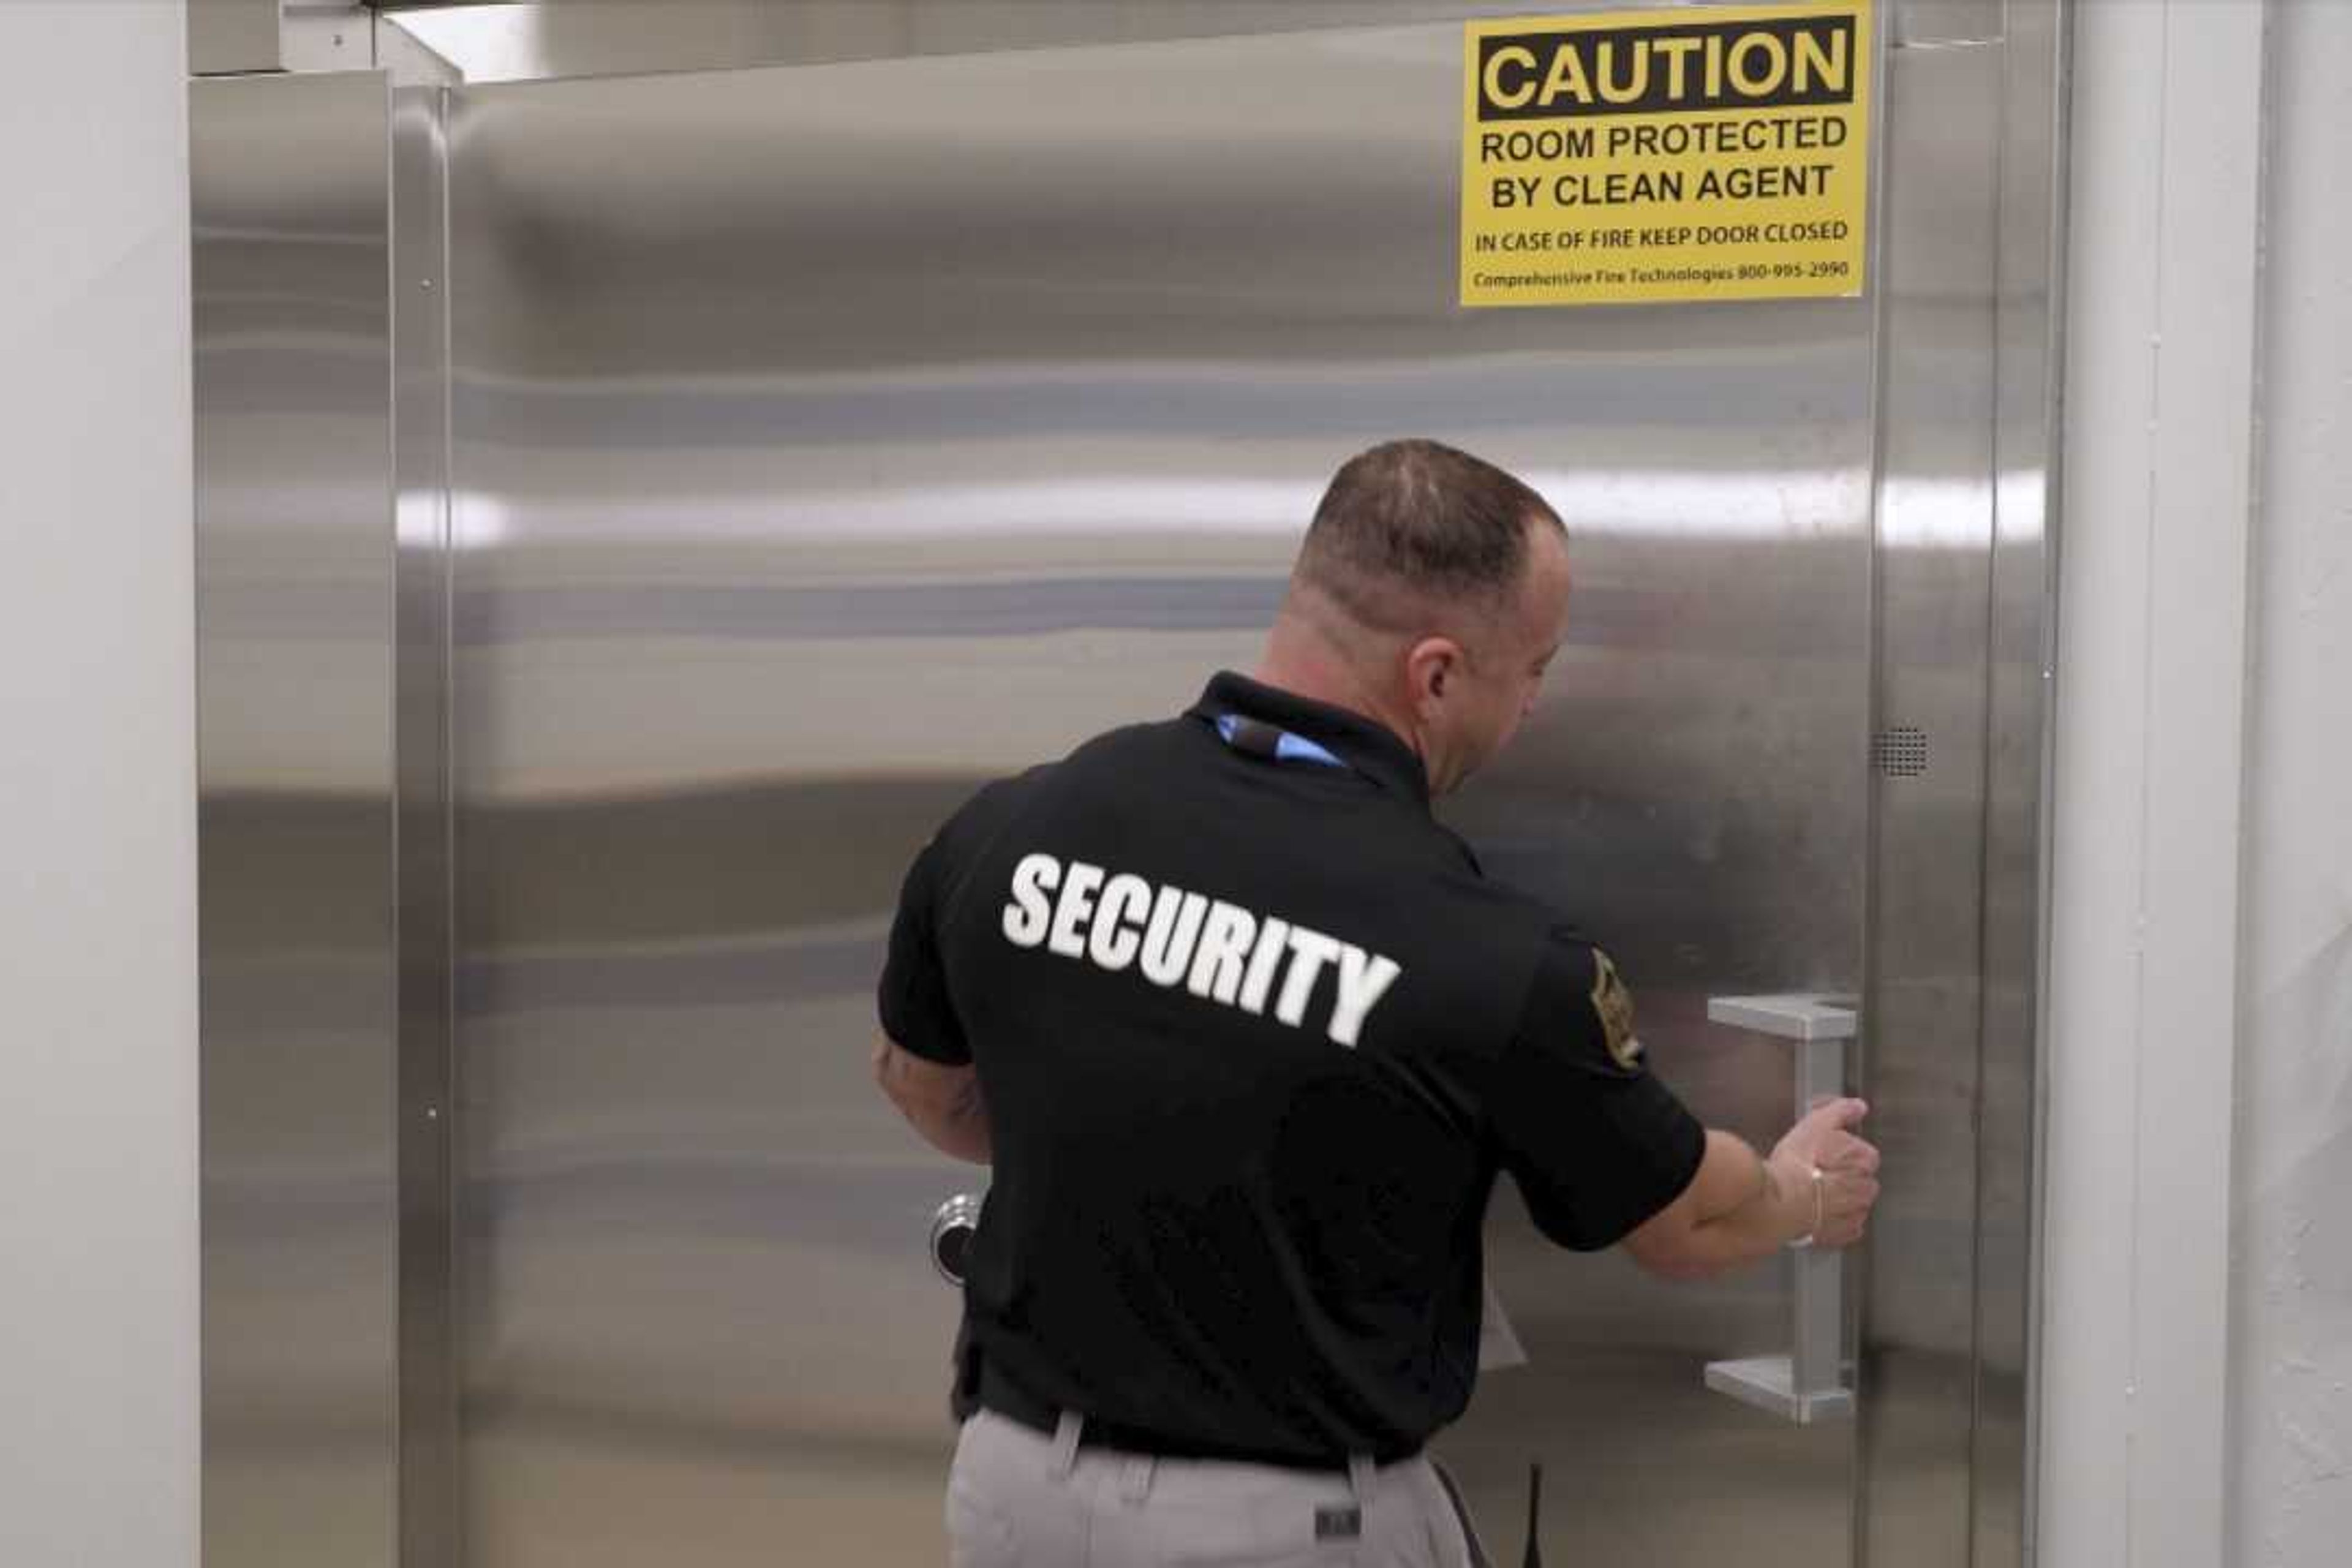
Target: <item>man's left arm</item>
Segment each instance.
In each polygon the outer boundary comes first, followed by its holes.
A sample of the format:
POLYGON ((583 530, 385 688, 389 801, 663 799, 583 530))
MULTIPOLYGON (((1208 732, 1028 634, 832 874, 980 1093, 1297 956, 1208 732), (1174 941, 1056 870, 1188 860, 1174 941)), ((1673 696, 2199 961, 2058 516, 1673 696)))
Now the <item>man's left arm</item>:
POLYGON ((874 1058, 875 1075, 884 1093, 927 1142, 952 1157, 981 1164, 991 1163, 992 1153, 990 1128, 976 1068, 972 1064, 945 1065, 915 1055, 883 1036, 877 1039, 874 1058))
POLYGON ((876 1079, 884 1093, 927 1142, 953 1157, 979 1163, 991 1163, 992 1145, 977 1069, 950 992, 939 942, 938 921, 943 847, 936 837, 916 858, 906 878, 892 926, 886 965, 877 991, 881 1032, 873 1057, 876 1079))

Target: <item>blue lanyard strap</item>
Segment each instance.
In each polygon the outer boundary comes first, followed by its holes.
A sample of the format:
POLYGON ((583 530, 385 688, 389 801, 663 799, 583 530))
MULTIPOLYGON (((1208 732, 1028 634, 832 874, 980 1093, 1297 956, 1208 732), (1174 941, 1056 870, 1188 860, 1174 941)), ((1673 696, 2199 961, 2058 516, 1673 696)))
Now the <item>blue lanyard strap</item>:
POLYGON ((1324 766, 1345 769, 1350 766, 1343 759, 1316 742, 1260 721, 1230 712, 1217 715, 1213 722, 1226 744, 1250 753, 1280 761, 1306 762, 1324 766))

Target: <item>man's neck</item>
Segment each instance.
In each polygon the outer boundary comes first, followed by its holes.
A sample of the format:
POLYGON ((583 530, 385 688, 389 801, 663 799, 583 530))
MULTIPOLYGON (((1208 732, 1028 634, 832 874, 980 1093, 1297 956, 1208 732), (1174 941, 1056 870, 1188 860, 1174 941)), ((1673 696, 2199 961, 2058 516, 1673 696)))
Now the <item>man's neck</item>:
POLYGON ((1286 616, 1277 621, 1268 638, 1265 652, 1253 674, 1253 679, 1305 699, 1355 713, 1382 725, 1426 761, 1425 752, 1408 714, 1400 712, 1364 679, 1357 667, 1310 626, 1286 616))

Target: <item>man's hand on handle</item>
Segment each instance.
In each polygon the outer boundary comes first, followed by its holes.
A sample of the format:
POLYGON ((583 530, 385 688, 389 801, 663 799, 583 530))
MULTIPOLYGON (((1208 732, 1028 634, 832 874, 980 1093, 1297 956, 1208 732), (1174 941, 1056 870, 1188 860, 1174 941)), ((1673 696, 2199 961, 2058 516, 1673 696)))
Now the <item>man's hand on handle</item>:
POLYGON ((1869 1111, 1865 1101, 1843 1097, 1820 1104, 1786 1134, 1775 1147, 1768 1165, 1775 1183, 1819 1202, 1811 1237, 1813 1246, 1845 1247, 1862 1237, 1880 1191, 1876 1176, 1881 1158, 1877 1148, 1851 1131, 1869 1111), (1814 1192, 1815 1172, 1820 1172, 1818 1194, 1814 1192))
POLYGON ((1768 1161, 1734 1134, 1710 1129, 1701 1167, 1682 1195, 1625 1238, 1628 1249, 1642 1268, 1675 1279, 1709 1278, 1756 1263, 1792 1243, 1842 1248, 1861 1238, 1878 1194, 1879 1151, 1853 1131, 1869 1109, 1858 1099, 1839 1099, 1816 1107, 1780 1142, 1768 1161))

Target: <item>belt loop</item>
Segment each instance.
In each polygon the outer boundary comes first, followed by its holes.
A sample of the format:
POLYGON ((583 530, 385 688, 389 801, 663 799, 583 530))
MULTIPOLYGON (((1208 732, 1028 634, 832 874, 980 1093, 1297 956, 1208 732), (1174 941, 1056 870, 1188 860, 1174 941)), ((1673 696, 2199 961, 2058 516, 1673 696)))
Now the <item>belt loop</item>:
POLYGON ((1126 1459, 1122 1469, 1120 1491, 1122 1497, 1129 1504, 1140 1504, 1149 1497, 1156 1475, 1157 1458, 1148 1455, 1132 1455, 1126 1459))
POLYGON ((1360 1508, 1369 1508, 1371 1502, 1376 1469, 1373 1458, 1366 1454, 1350 1454, 1348 1459, 1348 1472, 1354 1500, 1360 1508))
POLYGON ((1074 1410, 1064 1409, 1059 1415, 1055 1437, 1055 1447, 1051 1474, 1057 1479, 1066 1479, 1074 1473, 1083 1430, 1084 1417, 1074 1410))

